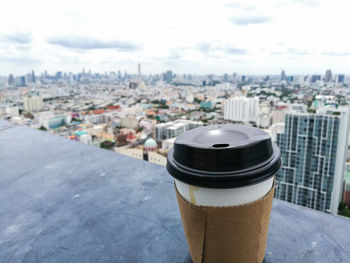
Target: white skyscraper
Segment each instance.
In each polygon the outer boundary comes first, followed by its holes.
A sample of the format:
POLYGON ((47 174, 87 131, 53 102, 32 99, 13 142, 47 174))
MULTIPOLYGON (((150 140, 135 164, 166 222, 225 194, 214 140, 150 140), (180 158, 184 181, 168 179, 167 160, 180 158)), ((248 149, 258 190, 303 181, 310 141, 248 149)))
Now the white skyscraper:
POLYGON ((259 98, 257 97, 252 98, 242 97, 234 97, 224 101, 224 119, 236 121, 240 121, 245 123, 252 122, 256 122, 257 119, 259 114, 259 98))
POLYGON ((141 76, 141 65, 142 64, 138 63, 138 75, 141 76))
POLYGON ((34 111, 38 111, 42 109, 43 107, 43 98, 40 96, 34 96, 32 97, 27 97, 23 98, 24 110, 28 112, 34 111))

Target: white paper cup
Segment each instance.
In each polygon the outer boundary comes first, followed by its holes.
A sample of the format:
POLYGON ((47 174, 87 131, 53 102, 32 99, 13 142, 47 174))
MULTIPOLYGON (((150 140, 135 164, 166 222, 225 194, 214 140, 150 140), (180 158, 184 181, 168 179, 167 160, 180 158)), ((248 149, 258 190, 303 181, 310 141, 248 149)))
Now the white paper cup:
POLYGON ((234 262, 255 263, 262 263, 265 255, 266 244, 273 196, 274 192, 273 177, 253 185, 226 189, 214 189, 199 187, 194 187, 180 181, 175 182, 177 190, 177 198, 184 229, 193 263, 213 262, 228 263, 234 262))
POLYGON ((178 137, 168 154, 167 163, 167 170, 174 177, 177 190, 177 198, 187 240, 193 262, 212 262, 229 263, 233 262, 256 263, 261 263, 264 257, 273 196, 274 178, 281 165, 280 151, 268 134, 256 128, 237 125, 228 124, 222 125, 207 126, 188 131, 178 137))
POLYGON ((181 196, 187 201, 194 205, 201 206, 215 206, 213 207, 236 206, 241 205, 256 201, 264 197, 271 189, 274 181, 274 177, 256 184, 242 187, 226 189, 222 189, 206 188, 187 184, 175 179, 175 183, 178 191, 181 196))

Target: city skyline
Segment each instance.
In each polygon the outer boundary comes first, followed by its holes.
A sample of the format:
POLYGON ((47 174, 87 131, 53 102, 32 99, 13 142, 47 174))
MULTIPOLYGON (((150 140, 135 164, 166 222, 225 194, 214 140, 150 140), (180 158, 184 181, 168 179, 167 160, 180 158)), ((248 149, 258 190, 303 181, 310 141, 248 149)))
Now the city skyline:
POLYGON ((207 76, 218 76, 233 75, 237 77, 239 76, 256 77, 265 77, 267 76, 276 78, 280 78, 284 81, 287 76, 294 76, 298 77, 309 76, 320 76, 320 80, 322 79, 328 82, 335 79, 336 76, 341 75, 348 76, 350 73, 344 72, 336 72, 331 69, 327 68, 324 72, 316 72, 301 74, 292 74, 283 69, 279 72, 273 72, 266 74, 245 74, 235 71, 231 71, 220 73, 207 72, 200 74, 198 74, 191 72, 182 73, 176 72, 171 69, 167 69, 163 71, 151 73, 141 73, 141 65, 142 64, 138 63, 134 65, 136 70, 130 72, 123 70, 117 69, 113 69, 102 71, 93 71, 90 69, 83 68, 79 70, 74 71, 68 70, 67 71, 61 70, 54 70, 50 72, 45 69, 42 71, 38 71, 35 69, 31 69, 27 71, 23 72, 19 74, 15 74, 11 71, 8 75, 0 73, 0 77, 18 76, 22 76, 30 74, 35 74, 35 76, 39 76, 44 75, 53 76, 58 73, 63 74, 97 74, 101 75, 106 74, 120 74, 122 75, 127 74, 130 76, 143 76, 160 75, 165 74, 168 72, 172 72, 172 74, 180 75, 207 76))
POLYGON ((213 74, 200 75, 192 74, 179 74, 170 70, 156 74, 142 75, 141 70, 141 64, 137 63, 137 74, 131 74, 126 72, 116 71, 112 71, 101 73, 83 69, 77 73, 57 71, 56 73, 52 74, 45 71, 37 74, 34 70, 23 75, 18 75, 10 74, 7 76, 0 76, 0 89, 9 86, 23 86, 59 82, 69 84, 90 81, 94 82, 103 80, 104 81, 114 82, 129 81, 129 84, 134 87, 138 82, 147 80, 156 81, 163 81, 169 84, 171 83, 176 85, 185 84, 198 86, 199 85, 203 86, 208 85, 212 86, 221 83, 233 83, 237 81, 243 83, 249 84, 253 81, 258 82, 271 82, 281 81, 285 84, 297 83, 302 84, 312 83, 325 84, 347 85, 348 76, 344 74, 332 73, 331 69, 326 70, 324 75, 319 74, 305 75, 292 75, 286 74, 285 70, 281 71, 280 75, 241 75, 236 73, 219 75, 213 74))
POLYGON ((350 22, 346 12, 349 3, 341 1, 310 1, 302 0, 280 1, 223 1, 216 3, 207 1, 195 2, 181 1, 174 5, 155 0, 150 2, 135 1, 115 3, 107 1, 97 3, 73 2, 64 1, 59 5, 51 5, 44 1, 38 1, 37 8, 33 8, 32 2, 16 1, 3 3, 0 12, 0 75, 24 74, 32 69, 39 73, 47 69, 50 73, 56 70, 78 72, 83 68, 101 72, 119 70, 137 74, 137 63, 142 63, 142 74, 162 72, 170 69, 180 74, 222 74, 236 71, 244 75, 267 75, 285 69, 287 74, 300 75, 322 73, 331 67, 334 72, 345 73, 349 67, 347 59, 350 54, 350 39, 345 37, 343 25, 350 22))

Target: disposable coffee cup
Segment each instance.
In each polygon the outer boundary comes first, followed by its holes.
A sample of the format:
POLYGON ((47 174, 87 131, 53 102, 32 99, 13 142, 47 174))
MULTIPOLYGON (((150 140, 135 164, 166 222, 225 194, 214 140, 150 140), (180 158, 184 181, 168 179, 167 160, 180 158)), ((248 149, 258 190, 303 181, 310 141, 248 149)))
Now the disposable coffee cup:
POLYGON ((239 125, 227 124, 221 125, 207 126, 191 130, 181 135, 175 140, 174 147, 169 151, 167 161, 167 170, 175 179, 175 187, 181 216, 191 256, 194 263, 201 262, 218 262, 223 263, 228 262, 261 263, 264 259, 269 222, 274 191, 274 178, 281 165, 280 152, 276 144, 272 143, 270 136, 266 133, 256 128, 239 125))

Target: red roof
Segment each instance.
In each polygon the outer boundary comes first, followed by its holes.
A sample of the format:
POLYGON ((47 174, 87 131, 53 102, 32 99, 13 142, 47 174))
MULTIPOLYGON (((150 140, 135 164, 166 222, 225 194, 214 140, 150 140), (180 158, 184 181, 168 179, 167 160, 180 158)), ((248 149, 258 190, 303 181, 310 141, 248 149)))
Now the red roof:
POLYGON ((127 136, 127 140, 133 140, 137 138, 133 135, 135 134, 129 133, 127 136))
POLYGON ((99 110, 93 110, 93 113, 96 114, 101 114, 105 112, 105 110, 101 109, 97 109, 99 110))
POLYGON ((112 106, 107 106, 107 109, 110 110, 116 110, 120 109, 120 106, 118 105, 112 105, 114 106, 110 105, 112 106))
POLYGON ((282 106, 278 106, 277 109, 278 110, 288 109, 286 108, 288 107, 284 105, 282 106))

